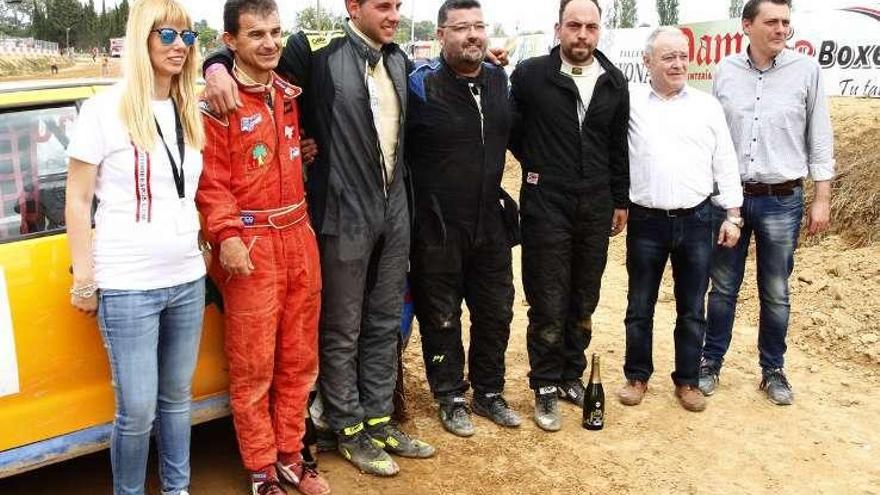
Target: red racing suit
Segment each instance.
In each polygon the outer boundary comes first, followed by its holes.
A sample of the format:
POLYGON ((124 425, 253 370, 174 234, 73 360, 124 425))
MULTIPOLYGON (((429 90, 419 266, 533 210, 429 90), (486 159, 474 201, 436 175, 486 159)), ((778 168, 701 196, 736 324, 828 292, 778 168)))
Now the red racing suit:
POLYGON ((304 418, 309 392, 316 379, 318 366, 317 333, 320 304, 321 278, 316 238, 311 226, 305 199, 302 163, 300 155, 299 111, 296 98, 302 91, 273 74, 271 86, 251 86, 238 82, 242 107, 227 118, 214 114, 206 102, 200 102, 206 135, 203 170, 196 199, 210 240, 216 248, 210 274, 223 295, 225 311, 225 348, 229 366, 230 400, 241 454, 246 469, 256 471, 274 463, 280 453, 297 453, 301 449, 305 425, 304 418), (231 276, 219 265, 219 244, 234 235, 240 237, 249 250, 255 270, 249 277, 231 276))

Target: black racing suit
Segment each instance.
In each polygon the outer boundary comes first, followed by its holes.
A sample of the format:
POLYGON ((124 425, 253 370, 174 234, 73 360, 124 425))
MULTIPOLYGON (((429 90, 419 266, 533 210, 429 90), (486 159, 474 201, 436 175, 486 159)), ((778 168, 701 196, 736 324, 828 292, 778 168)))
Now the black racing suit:
POLYGON ((517 67, 511 78, 511 101, 516 116, 511 138, 511 149, 522 164, 523 184, 521 192, 523 290, 530 305, 527 341, 530 363, 530 385, 534 390, 581 378, 586 365, 584 353, 592 337, 592 315, 598 303, 601 278, 605 268, 613 208, 627 208, 629 181, 627 132, 629 111, 627 79, 599 50, 594 51, 596 61, 605 70, 598 80, 581 127, 578 115, 579 92, 573 80, 561 73, 560 48, 556 47, 549 55, 526 60, 517 67))
MULTIPOLYGON (((404 176, 403 149, 407 93, 406 84, 411 62, 397 45, 390 43, 377 52, 347 26, 343 35, 308 35, 302 32, 290 36, 276 71, 302 88, 301 104, 304 128, 316 141, 320 151, 315 163, 308 167, 307 191, 311 218, 319 237, 323 291, 320 330, 320 385, 329 425, 338 431, 358 424, 366 419, 388 417, 393 411, 393 397, 397 376, 397 351, 410 242, 410 225, 404 176), (381 61, 391 78, 398 96, 401 112, 397 159, 392 177, 386 177, 371 106, 366 74, 367 66, 373 67, 381 61)), ((232 66, 228 51, 224 64, 232 66)), ((214 56, 205 65, 221 60, 214 56)))
POLYGON ((412 266, 411 280, 415 309, 422 338, 423 355, 431 391, 439 400, 462 394, 469 388, 463 372, 465 358, 461 332, 462 300, 467 302, 471 318, 468 375, 476 394, 500 393, 503 389, 505 369, 504 358, 509 338, 513 299, 511 247, 518 230, 515 202, 500 189, 511 122, 506 73, 500 68, 485 63, 476 78, 459 77, 441 58, 414 70, 409 79, 410 105, 407 120, 407 160, 413 179, 415 203, 411 260, 412 266))

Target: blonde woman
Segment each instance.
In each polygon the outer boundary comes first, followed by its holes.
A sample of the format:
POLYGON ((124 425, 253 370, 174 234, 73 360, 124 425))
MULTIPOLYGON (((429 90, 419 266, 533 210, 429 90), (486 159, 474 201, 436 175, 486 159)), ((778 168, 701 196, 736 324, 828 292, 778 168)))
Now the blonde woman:
POLYGON ((131 6, 126 33, 123 83, 85 102, 68 148, 69 158, 66 217, 73 264, 72 304, 79 310, 97 316, 111 366, 117 411, 110 445, 115 495, 143 494, 151 429, 155 423, 160 456, 159 471, 163 494, 186 494, 190 479, 189 459, 191 382, 196 361, 203 318, 205 262, 199 248, 199 221, 193 197, 201 174, 204 135, 195 94, 198 63, 192 21, 181 4, 173 0, 139 0, 131 6), (93 198, 98 197, 94 236, 89 222, 93 198))

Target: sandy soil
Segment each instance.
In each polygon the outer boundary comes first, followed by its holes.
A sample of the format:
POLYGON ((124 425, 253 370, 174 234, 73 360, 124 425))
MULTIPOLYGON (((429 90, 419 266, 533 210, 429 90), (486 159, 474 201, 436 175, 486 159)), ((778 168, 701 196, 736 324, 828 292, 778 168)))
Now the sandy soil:
MULTIPOLYGON (((628 409, 614 401, 614 392, 622 383, 626 281, 624 240, 622 236, 612 241, 600 306, 594 317, 594 339, 590 351, 602 356, 607 409, 606 429, 593 433, 580 428, 580 410, 563 403, 564 428, 554 435, 540 431, 530 419, 533 399, 526 382, 528 367, 525 345, 526 311, 519 278, 519 250, 515 251, 517 284, 514 325, 507 355, 507 398, 526 420, 521 428, 507 431, 476 417, 477 435, 465 440, 442 431, 426 385, 417 332, 406 353, 407 383, 412 419, 405 429, 439 448, 434 460, 401 460, 402 472, 397 478, 382 480, 362 475, 335 454, 323 454, 319 461, 336 494, 385 494, 390 495, 455 494, 707 493, 783 493, 880 494, 880 467, 876 462, 880 445, 880 351, 880 330, 876 317, 880 304, 880 248, 876 246, 852 250, 838 237, 829 237, 798 251, 793 286, 793 315, 787 369, 797 397, 794 407, 773 407, 756 388, 760 379, 756 353, 757 301, 752 263, 744 285, 734 339, 722 376, 721 386, 704 414, 687 413, 677 404, 669 377, 673 364, 672 331, 675 315, 668 272, 655 320, 655 375, 644 404, 628 409)), ((195 428, 193 494, 245 494, 229 420, 221 420, 195 428)), ((109 492, 109 462, 104 452, 0 482, 0 493, 11 495, 53 493, 80 495, 109 492)), ((880 108, 878 101, 833 106, 838 123, 843 111, 872 118, 880 108)), ((518 167, 511 165, 504 184, 512 192, 518 191, 518 167)))

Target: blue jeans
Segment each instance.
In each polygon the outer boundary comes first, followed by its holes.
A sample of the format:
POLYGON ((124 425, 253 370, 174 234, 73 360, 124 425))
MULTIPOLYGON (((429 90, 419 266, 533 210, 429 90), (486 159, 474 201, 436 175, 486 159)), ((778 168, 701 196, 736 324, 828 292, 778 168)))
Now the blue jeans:
POLYGON ((151 290, 103 290, 99 292, 98 321, 109 357, 116 403, 116 412, 111 441, 111 459, 115 495, 143 495, 145 491, 145 476, 151 431, 155 423, 159 457, 160 479, 164 493, 175 494, 188 488, 190 480, 189 456, 191 417, 191 382, 196 363, 204 313, 204 277, 192 282, 173 287, 151 290))
POLYGON ((707 290, 713 245, 712 206, 707 202, 690 215, 671 218, 635 208, 630 209, 627 239, 627 268, 629 279, 628 304, 625 322, 626 330, 626 353, 624 371, 627 380, 647 382, 654 370, 652 352, 653 317, 659 289, 667 260, 671 258, 677 314, 674 332, 675 352, 675 370, 671 376, 676 385, 698 385, 700 354, 705 325, 705 295, 707 290))
MULTIPOLYGON (((757 280, 760 302, 760 316, 758 345, 760 366, 764 369, 783 368, 790 309, 789 278, 793 270, 794 258, 804 210, 803 190, 799 187, 790 196, 775 196, 745 197, 742 211, 745 224, 739 244, 732 249, 716 249, 711 274, 712 286, 708 297, 707 332, 702 356, 719 369, 731 342, 737 299, 744 276, 745 264, 751 237, 755 236, 757 265, 757 280)), ((723 221, 724 213, 716 210, 716 222, 723 221)))

